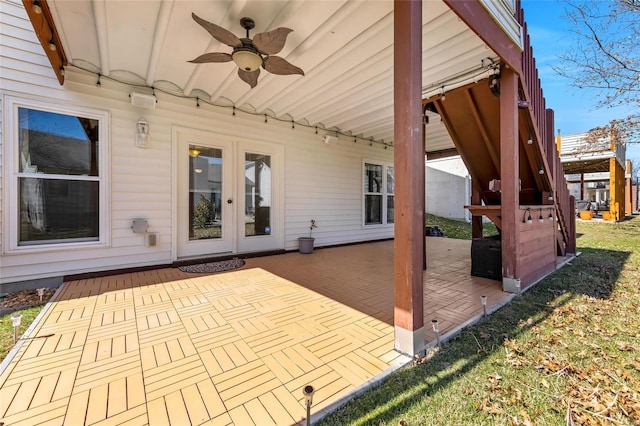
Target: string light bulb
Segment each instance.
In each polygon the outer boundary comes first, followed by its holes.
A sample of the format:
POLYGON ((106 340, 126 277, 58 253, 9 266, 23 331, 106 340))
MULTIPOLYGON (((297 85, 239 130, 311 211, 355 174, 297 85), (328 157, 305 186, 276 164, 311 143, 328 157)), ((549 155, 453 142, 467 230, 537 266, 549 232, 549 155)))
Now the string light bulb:
POLYGON ((39 15, 42 14, 42 8, 40 4, 40 1, 36 0, 34 0, 34 1, 32 5, 32 10, 35 14, 39 15))

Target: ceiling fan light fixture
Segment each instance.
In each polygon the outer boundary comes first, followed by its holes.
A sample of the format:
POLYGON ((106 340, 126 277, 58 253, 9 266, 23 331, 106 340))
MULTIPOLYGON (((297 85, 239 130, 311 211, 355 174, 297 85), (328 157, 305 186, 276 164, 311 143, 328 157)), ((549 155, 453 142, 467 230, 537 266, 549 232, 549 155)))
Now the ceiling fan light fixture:
POLYGON ((233 60, 239 68, 247 72, 252 72, 260 68, 263 62, 262 57, 257 53, 252 50, 246 49, 237 49, 232 55, 233 60))

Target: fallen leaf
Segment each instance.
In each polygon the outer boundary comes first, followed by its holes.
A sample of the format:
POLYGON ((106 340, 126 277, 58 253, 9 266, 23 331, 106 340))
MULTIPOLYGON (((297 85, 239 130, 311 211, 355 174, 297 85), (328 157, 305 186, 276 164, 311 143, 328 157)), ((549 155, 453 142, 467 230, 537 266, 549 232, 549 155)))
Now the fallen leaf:
POLYGON ((626 342, 618 342, 617 345, 618 349, 622 351, 635 351, 636 349, 634 346, 626 342))

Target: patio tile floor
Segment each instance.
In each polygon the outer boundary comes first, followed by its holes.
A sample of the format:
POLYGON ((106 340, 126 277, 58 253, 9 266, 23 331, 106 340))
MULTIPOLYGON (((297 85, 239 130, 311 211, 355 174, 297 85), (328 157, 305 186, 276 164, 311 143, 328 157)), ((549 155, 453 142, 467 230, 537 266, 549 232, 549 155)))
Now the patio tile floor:
MULTIPOLYGON (((309 383, 316 388, 312 412, 318 412, 392 366, 409 360, 393 350, 393 241, 316 250, 311 256, 297 253, 248 259, 243 269, 211 275, 184 273, 175 268, 117 275, 65 283, 0 375, 0 418, 6 425, 59 424, 152 424, 289 425, 300 421, 306 416, 302 388, 309 383)), ((429 268, 425 275, 425 324, 438 317, 443 333, 481 312, 480 294, 487 295, 491 306, 507 297, 499 282, 470 276, 469 241, 429 237, 427 256, 429 268)), ((425 329, 426 342, 436 338, 428 325, 425 329)))

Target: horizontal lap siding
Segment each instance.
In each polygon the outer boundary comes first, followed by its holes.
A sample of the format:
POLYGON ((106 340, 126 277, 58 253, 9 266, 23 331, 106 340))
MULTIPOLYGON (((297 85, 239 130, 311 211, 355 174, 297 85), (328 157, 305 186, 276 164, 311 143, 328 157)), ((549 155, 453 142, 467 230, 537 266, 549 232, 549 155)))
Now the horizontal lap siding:
MULTIPOLYGON (((172 247, 175 243, 173 186, 174 152, 171 130, 176 126, 195 129, 230 136, 235 141, 261 141, 282 145, 284 149, 284 249, 296 249, 298 237, 308 235, 309 220, 315 219, 318 225, 313 234, 317 246, 338 244, 393 237, 393 226, 362 228, 362 159, 393 162, 393 150, 344 137, 336 144, 328 145, 321 141, 325 131, 296 126, 271 119, 265 125, 263 116, 250 116, 239 111, 232 117, 231 110, 204 105, 197 110, 194 100, 177 98, 157 92, 158 104, 156 110, 144 110, 130 106, 129 95, 133 88, 103 78, 99 88, 95 84, 97 77, 67 69, 65 87, 59 85, 37 40, 21 4, 10 0, 1 0, 0 22, 2 37, 0 69, 2 76, 2 94, 37 100, 55 105, 102 110, 110 113, 109 168, 109 244, 105 247, 86 248, 79 250, 56 250, 43 253, 17 254, 6 255, 3 249, 1 282, 7 282, 121 268, 167 264, 173 260, 172 247), (131 232, 132 218, 148 219, 149 232, 158 232, 160 244, 156 247, 145 247, 143 235, 131 232), (150 124, 151 149, 139 149, 134 146, 135 122, 142 115, 150 124)), ((6 182, 0 180, 1 196, 5 195, 6 182)))
POLYGON ((547 218, 548 214, 548 210, 543 210, 542 215, 544 220, 541 224, 538 220, 540 212, 532 208, 532 215, 533 221, 531 224, 523 223, 519 223, 520 231, 520 275, 523 287, 525 287, 555 269, 556 259, 556 249, 555 232, 556 222, 547 218))

